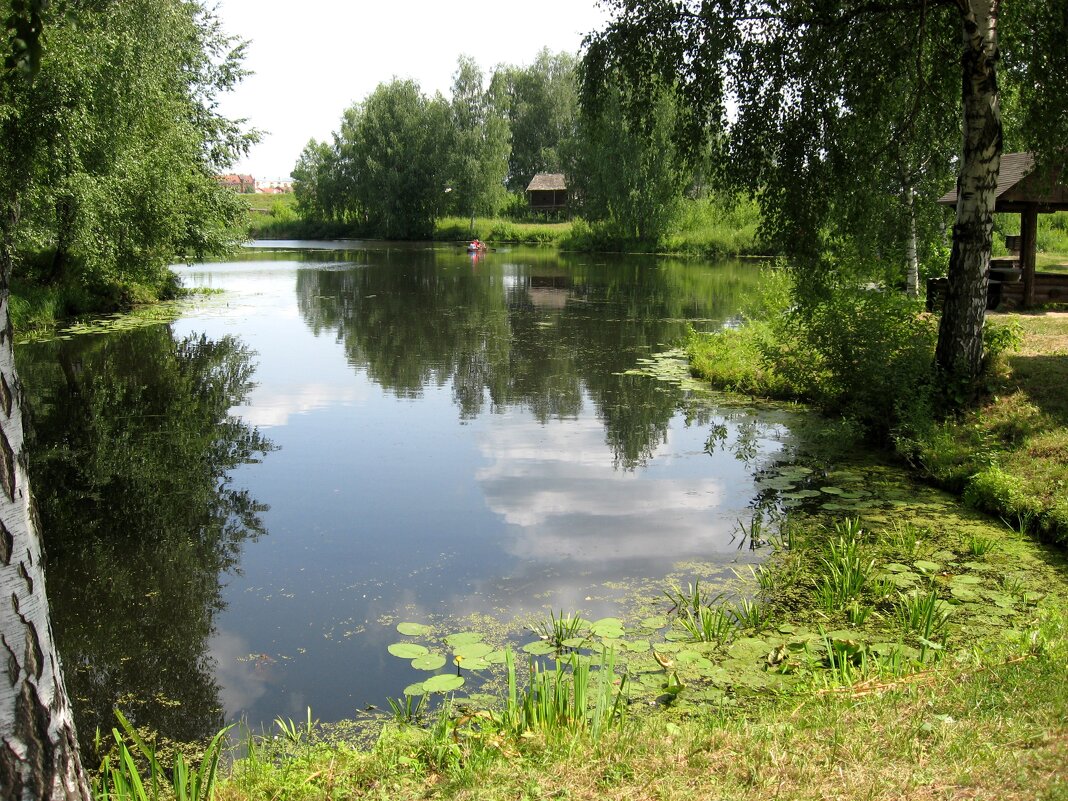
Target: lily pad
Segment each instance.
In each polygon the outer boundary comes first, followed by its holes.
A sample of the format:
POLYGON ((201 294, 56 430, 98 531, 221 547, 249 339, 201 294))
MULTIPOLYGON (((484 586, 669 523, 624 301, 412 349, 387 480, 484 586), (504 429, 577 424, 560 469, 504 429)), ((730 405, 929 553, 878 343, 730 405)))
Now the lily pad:
POLYGON ((733 643, 728 650, 728 655, 733 659, 746 661, 764 658, 771 649, 771 645, 767 642, 761 639, 753 638, 740 638, 733 643))
POLYGON ((583 637, 572 637, 562 641, 562 645, 569 648, 578 648, 583 647, 583 645, 587 643, 587 638, 583 637))
POLYGON ((936 563, 924 560, 917 560, 913 563, 916 568, 925 573, 930 574, 937 572, 941 569, 941 565, 936 563))
POLYGON ((423 636, 429 634, 432 630, 430 626, 423 624, 408 622, 403 622, 398 624, 396 628, 398 632, 404 635, 415 636, 423 636))
POLYGON ((523 646, 522 650, 527 653, 533 655, 546 655, 552 653, 556 650, 550 643, 542 640, 538 640, 523 646))
POLYGON ((820 491, 826 494, 831 495, 841 495, 846 491, 841 488, 834 486, 825 486, 820 488, 820 491))
POLYGON ((436 692, 440 693, 449 692, 459 688, 465 684, 465 677, 448 674, 434 676, 421 683, 425 692, 436 692))
POLYGON ((976 602, 980 600, 980 597, 977 593, 965 586, 953 585, 950 590, 952 596, 964 602, 976 602))
POLYGON ((446 659, 443 655, 435 653, 428 653, 428 654, 412 659, 412 667, 419 670, 431 671, 435 671, 446 665, 446 659))
POLYGON ((799 489, 790 493, 791 496, 798 498, 809 498, 818 497, 822 494, 818 490, 810 489, 799 489))
POLYGON ((623 636, 624 628, 622 621, 617 618, 607 617, 594 622, 590 627, 591 634, 595 636, 614 638, 623 636))
POLYGON ((654 630, 662 628, 668 624, 668 620, 666 616, 652 616, 641 621, 640 625, 642 628, 654 630))
POLYGON ((421 645, 410 643, 394 643, 387 647, 388 652, 395 656, 405 659, 413 659, 430 654, 429 649, 421 645))
POLYGON ((454 656, 466 661, 468 660, 482 658, 494 651, 494 648, 488 644, 477 642, 458 646, 454 648, 454 656))
POLYGON ((968 585, 977 585, 982 583, 982 579, 976 576, 964 575, 956 575, 951 580, 953 584, 968 585))
POLYGON ((464 670, 477 671, 487 670, 491 667, 491 663, 484 658, 482 657, 468 660, 464 660, 461 665, 464 670))
POLYGON ((422 682, 421 682, 411 684, 404 688, 403 694, 407 696, 414 696, 423 695, 428 691, 426 691, 422 682))
POLYGON ((454 634, 445 637, 444 642, 453 647, 475 643, 482 641, 483 636, 476 632, 467 631, 454 634))
POLYGON ((506 652, 503 650, 496 650, 484 656, 483 659, 490 664, 505 664, 506 660, 506 652))

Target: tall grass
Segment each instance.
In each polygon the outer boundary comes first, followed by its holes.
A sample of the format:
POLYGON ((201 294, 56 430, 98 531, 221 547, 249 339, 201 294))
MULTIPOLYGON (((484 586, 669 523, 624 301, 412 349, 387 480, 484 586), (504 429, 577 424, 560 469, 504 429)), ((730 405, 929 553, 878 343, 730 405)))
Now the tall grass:
POLYGON ((97 801, 159 801, 163 799, 178 801, 209 801, 214 798, 216 780, 222 750, 229 727, 217 733, 208 745, 199 767, 193 770, 181 754, 177 755, 169 778, 158 760, 154 745, 146 742, 122 713, 116 709, 116 715, 123 731, 112 729, 118 754, 104 758, 96 792, 97 801), (137 758, 145 760, 148 766, 148 776, 142 777, 137 758), (135 750, 131 750, 126 741, 132 742, 135 750))
POLYGON ((555 660, 555 668, 542 670, 535 660, 531 660, 527 688, 519 688, 514 655, 509 647, 505 653, 507 693, 500 720, 506 731, 515 736, 533 732, 552 737, 586 733, 596 742, 609 728, 622 724, 626 707, 626 675, 620 677, 618 689, 614 686, 615 676, 614 652, 609 649, 602 650, 599 669, 594 680, 589 659, 574 654, 567 660, 555 660))

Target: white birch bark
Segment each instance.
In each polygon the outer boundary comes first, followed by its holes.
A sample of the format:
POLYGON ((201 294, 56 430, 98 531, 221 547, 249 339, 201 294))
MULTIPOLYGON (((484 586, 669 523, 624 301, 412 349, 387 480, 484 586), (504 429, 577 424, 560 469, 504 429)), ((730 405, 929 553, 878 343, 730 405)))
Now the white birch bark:
POLYGON ((906 292, 909 297, 916 298, 919 294, 919 277, 916 212, 914 199, 915 191, 911 185, 906 185, 904 193, 904 200, 906 208, 908 228, 906 243, 906 292))
POLYGON ((42 549, 27 475, 22 412, 21 389, 15 370, 8 288, 11 262, 11 232, 14 217, 9 200, 0 229, 0 797, 6 801, 90 801, 90 794, 80 762, 72 711, 66 694, 50 621, 42 561, 42 549))
POLYGON ((941 371, 950 378, 971 381, 978 377, 982 369, 983 337, 996 189, 1003 143, 1001 117, 996 77, 998 54, 997 19, 999 0, 961 0, 964 50, 962 60, 963 150, 946 300, 940 326, 936 358, 941 371))

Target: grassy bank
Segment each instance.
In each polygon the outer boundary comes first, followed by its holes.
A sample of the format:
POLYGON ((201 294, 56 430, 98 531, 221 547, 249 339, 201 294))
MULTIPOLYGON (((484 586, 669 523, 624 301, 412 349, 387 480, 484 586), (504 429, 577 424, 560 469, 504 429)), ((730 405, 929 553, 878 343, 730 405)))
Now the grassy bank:
MULTIPOLYGON (((755 577, 761 587, 748 613, 736 602, 725 626, 715 623, 725 606, 691 585, 636 613, 660 612, 659 633, 639 653, 626 647, 647 625, 637 620, 616 621, 585 641, 611 644, 622 656, 605 681, 591 680, 588 708, 574 700, 575 672, 564 670, 564 693, 542 693, 563 714, 530 717, 522 712, 540 704, 524 697, 524 685, 484 689, 500 701, 476 693, 423 713, 409 706, 354 738, 352 726, 322 727, 310 723, 281 722, 275 735, 246 740, 243 757, 224 770, 217 793, 221 801, 267 798, 653 799, 904 798, 1062 799, 1068 797, 1068 683, 1063 680, 1068 651, 1068 590, 1063 562, 1041 551, 1030 538, 965 515, 942 514, 936 492, 919 490, 893 516, 908 523, 879 522, 875 513, 869 531, 845 522, 826 530, 812 520, 779 531, 769 545, 774 553, 755 577), (610 700, 627 694, 622 715, 592 701, 601 693, 610 700), (927 598, 936 599, 927 612, 916 612, 927 598)), ((420 641, 453 636, 434 630, 420 641)), ((877 479, 864 485, 887 491, 877 479)))
POLYGON ((934 428, 920 441, 917 456, 923 469, 939 482, 961 493, 967 501, 1024 528, 1037 530, 1068 544, 1068 392, 1068 311, 1027 314, 991 314, 990 320, 1019 327, 1023 337, 1018 352, 1007 356, 1007 367, 981 405, 959 418, 934 428))
MULTIPOLYGON (((915 463, 925 476, 958 493, 971 505, 1064 544, 1068 542, 1068 398, 1062 390, 1068 380, 1068 313, 990 314, 987 327, 993 339, 1020 339, 1019 351, 1006 350, 990 373, 988 391, 978 406, 950 420, 935 422, 924 398, 907 394, 915 384, 928 380, 926 371, 933 360, 933 320, 906 312, 904 318, 912 328, 885 326, 872 316, 858 318, 869 324, 867 346, 885 331, 888 345, 876 353, 861 353, 857 361, 861 373, 826 377, 817 359, 800 358, 782 340, 784 329, 759 321, 711 336, 693 336, 688 349, 695 373, 719 387, 766 397, 817 400, 822 407, 833 406, 835 399, 822 391, 821 382, 849 384, 852 400, 863 393, 865 371, 885 372, 895 386, 883 386, 873 377, 869 383, 879 397, 892 401, 876 411, 896 426, 886 433, 896 440, 900 454, 915 463), (790 359, 804 362, 803 372, 790 359), (797 376, 816 376, 807 382, 797 376)), ((833 321, 852 340, 848 314, 833 321)), ((877 401, 860 398, 870 408, 877 401)))
MULTIPOLYGON (((682 204, 674 230, 659 242, 641 242, 621 237, 606 226, 591 224, 579 218, 561 222, 521 222, 502 217, 476 217, 473 226, 470 218, 446 217, 437 220, 432 238, 436 241, 464 241, 476 238, 491 244, 521 244, 554 246, 564 250, 584 252, 650 252, 711 258, 733 255, 766 255, 756 235, 760 220, 759 210, 754 202, 742 201, 727 203, 711 200, 688 200, 682 204)), ((320 239, 369 237, 372 233, 355 224, 306 220, 299 216, 292 194, 272 196, 250 196, 249 232, 253 239, 288 238, 320 239)))

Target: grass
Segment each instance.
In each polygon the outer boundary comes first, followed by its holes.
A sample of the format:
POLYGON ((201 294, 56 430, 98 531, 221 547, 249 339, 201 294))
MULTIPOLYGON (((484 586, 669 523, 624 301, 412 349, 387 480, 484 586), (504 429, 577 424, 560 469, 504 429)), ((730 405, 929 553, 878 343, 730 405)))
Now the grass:
MULTIPOLYGON (((729 255, 761 255, 765 253, 756 236, 761 216, 755 201, 740 200, 727 202, 715 198, 684 201, 674 230, 661 241, 641 243, 620 240, 601 226, 578 218, 561 222, 537 222, 513 220, 507 217, 476 217, 473 226, 470 218, 450 216, 437 219, 432 237, 434 241, 459 242, 476 238, 491 244, 519 244, 552 246, 569 251, 648 252, 709 258, 718 258, 729 255)), ((368 236, 356 225, 305 220, 298 215, 294 194, 244 196, 250 205, 249 230, 251 238, 343 238, 368 236)))
POLYGON ((1068 395, 1063 388, 1068 385, 1068 312, 1051 312, 1028 314, 991 314, 992 321, 1018 323, 1024 333, 1020 350, 1007 358, 1005 372, 998 378, 994 390, 978 408, 937 428, 922 442, 918 455, 925 470, 940 482, 962 493, 971 504, 1018 524, 1022 521, 1044 536, 1068 545, 1068 395))
MULTIPOLYGON (((797 799, 1062 799, 1068 796, 1068 683, 1062 679, 1068 654, 1068 611, 1062 606, 1048 609, 1027 638, 905 676, 862 678, 850 687, 829 685, 799 697, 765 695, 744 710, 708 707, 682 715, 664 714, 629 718, 625 727, 606 731, 596 740, 584 737, 554 741, 536 733, 514 740, 486 734, 470 719, 462 728, 387 726, 371 748, 360 748, 325 737, 275 759, 262 741, 257 761, 238 760, 218 785, 218 801, 270 798, 303 799, 348 798, 388 799, 446 798, 492 801, 508 799, 664 799, 724 798, 759 801, 774 797, 797 799)), ((855 676, 862 668, 847 660, 845 671, 855 676)))
MULTIPOLYGON (((725 640, 695 647, 672 637, 660 643, 663 696, 655 707, 626 698, 632 676, 639 685, 645 669, 628 660, 616 664, 611 649, 592 656, 573 654, 520 676, 510 648, 505 650, 506 676, 495 688, 498 704, 447 699, 432 710, 399 704, 376 726, 373 739, 308 722, 277 721, 281 736, 245 737, 217 782, 217 801, 336 799, 623 799, 766 798, 1068 799, 1068 681, 1068 588, 1063 565, 1019 533, 1010 533, 1001 546, 978 557, 968 551, 968 526, 957 522, 869 529, 854 519, 831 526, 793 523, 788 545, 776 546, 764 569, 794 575, 793 582, 772 581, 755 633, 734 629, 725 640), (841 562, 856 563, 842 543, 863 543, 864 557, 896 579, 910 576, 903 561, 915 568, 913 589, 884 593, 868 580, 846 610, 819 610, 809 590, 841 562), (689 692, 703 692, 693 673, 697 652, 718 660, 725 671, 770 632, 779 632, 786 645, 756 654, 763 675, 784 674, 794 681, 747 691, 741 682, 717 702, 686 701, 689 692), (949 617, 947 600, 996 587, 1019 598, 1009 624, 983 624, 975 634, 976 613, 962 605, 949 617), (862 613, 868 622, 864 631, 839 630, 845 624, 862 613), (806 627, 804 651, 791 648, 806 627)), ((666 591, 671 616, 696 615, 716 602, 696 582, 666 591)), ((991 589, 993 602, 1007 604, 991 589)))
MULTIPOLYGON (((978 406, 957 417, 938 424, 922 425, 896 444, 926 477, 957 493, 975 507, 1008 520, 1024 523, 1037 534, 1068 546, 1068 392, 1068 313, 1050 311, 1030 313, 989 313, 988 328, 1020 331, 1020 348, 1014 353, 1004 353, 989 374, 990 390, 978 406)), ((712 335, 692 334, 687 346, 693 372, 718 388, 766 397, 793 399, 799 394, 776 370, 764 355, 764 345, 773 335, 771 327, 759 321, 712 335)))

